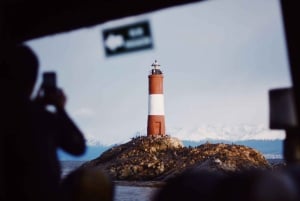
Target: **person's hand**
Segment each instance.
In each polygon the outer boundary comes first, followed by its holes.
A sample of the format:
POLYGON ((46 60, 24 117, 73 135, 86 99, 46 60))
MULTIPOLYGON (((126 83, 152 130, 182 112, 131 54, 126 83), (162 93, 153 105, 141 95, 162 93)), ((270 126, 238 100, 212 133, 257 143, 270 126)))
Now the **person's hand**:
POLYGON ((43 105, 52 105, 56 107, 58 109, 62 109, 65 107, 66 101, 66 97, 62 90, 58 88, 58 89, 45 93, 46 92, 41 89, 41 91, 40 89, 35 100, 37 102, 43 105))
POLYGON ((66 101, 66 97, 62 90, 61 89, 57 89, 55 92, 51 93, 50 92, 48 96, 47 94, 47 99, 49 100, 49 104, 52 104, 58 108, 63 109, 65 107, 66 101))

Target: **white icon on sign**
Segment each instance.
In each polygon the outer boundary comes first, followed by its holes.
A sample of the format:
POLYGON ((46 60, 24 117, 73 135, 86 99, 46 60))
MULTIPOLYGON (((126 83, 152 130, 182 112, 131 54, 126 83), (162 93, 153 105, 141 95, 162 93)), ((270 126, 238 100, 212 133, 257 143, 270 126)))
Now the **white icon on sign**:
POLYGON ((115 51, 116 49, 121 47, 124 46, 124 39, 122 35, 117 35, 111 34, 106 38, 105 42, 105 46, 111 51, 115 51))

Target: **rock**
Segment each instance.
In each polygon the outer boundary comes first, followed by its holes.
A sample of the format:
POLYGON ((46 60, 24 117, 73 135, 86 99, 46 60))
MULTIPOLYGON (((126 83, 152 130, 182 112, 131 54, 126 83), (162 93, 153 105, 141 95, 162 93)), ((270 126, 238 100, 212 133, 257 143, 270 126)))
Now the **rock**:
POLYGON ((206 143, 196 147, 184 147, 181 141, 173 137, 167 136, 145 137, 137 137, 126 143, 112 148, 105 152, 99 157, 82 165, 82 168, 89 167, 97 167, 101 169, 111 176, 113 180, 140 181, 162 181, 173 177, 181 173, 185 170, 190 168, 201 169, 206 169, 212 171, 220 171, 225 173, 238 172, 251 169, 270 169, 271 166, 261 153, 249 147, 240 145, 219 143, 215 144, 206 143))

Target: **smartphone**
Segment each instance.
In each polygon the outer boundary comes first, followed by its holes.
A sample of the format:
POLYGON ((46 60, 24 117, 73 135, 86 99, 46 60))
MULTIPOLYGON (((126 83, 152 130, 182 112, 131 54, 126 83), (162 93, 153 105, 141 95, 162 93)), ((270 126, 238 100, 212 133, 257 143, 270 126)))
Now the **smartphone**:
POLYGON ((44 72, 43 75, 43 83, 42 85, 45 90, 57 89, 56 88, 56 73, 54 72, 44 72))

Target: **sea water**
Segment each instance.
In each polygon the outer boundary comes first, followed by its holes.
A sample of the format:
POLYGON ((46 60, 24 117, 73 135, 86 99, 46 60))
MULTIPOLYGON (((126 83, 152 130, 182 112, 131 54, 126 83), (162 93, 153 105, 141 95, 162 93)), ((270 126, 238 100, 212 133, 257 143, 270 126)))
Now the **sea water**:
POLYGON ((118 186, 117 184, 115 191, 115 201, 151 201, 153 196, 158 189, 159 188, 148 187, 144 187, 126 186, 118 186))

